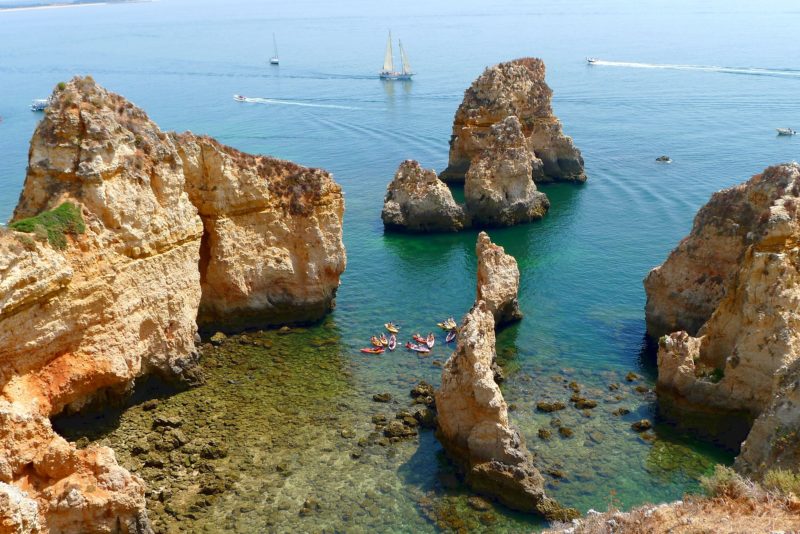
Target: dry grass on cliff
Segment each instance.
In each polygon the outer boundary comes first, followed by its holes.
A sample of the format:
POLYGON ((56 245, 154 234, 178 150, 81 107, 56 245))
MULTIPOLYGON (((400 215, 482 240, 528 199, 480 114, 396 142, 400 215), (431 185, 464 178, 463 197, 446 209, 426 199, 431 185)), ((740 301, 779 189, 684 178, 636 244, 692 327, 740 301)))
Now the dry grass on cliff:
POLYGON ((766 489, 738 475, 730 468, 718 466, 714 474, 703 479, 702 483, 709 496, 689 496, 683 501, 655 506, 649 505, 626 512, 611 510, 605 513, 591 513, 576 524, 566 523, 555 525, 547 532, 569 534, 639 534, 664 533, 681 534, 720 533, 735 534, 743 533, 800 532, 800 499, 792 492, 798 488, 791 483, 798 480, 797 475, 778 475, 771 489, 766 489), (779 483, 793 490, 788 492, 781 491, 779 483))

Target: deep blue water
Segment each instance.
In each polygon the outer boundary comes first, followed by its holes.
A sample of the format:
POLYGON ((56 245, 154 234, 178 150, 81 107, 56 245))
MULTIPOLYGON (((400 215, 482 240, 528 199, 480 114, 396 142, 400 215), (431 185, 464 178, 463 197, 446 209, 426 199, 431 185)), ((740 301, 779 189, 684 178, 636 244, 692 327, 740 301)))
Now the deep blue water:
MULTIPOLYGON (((592 2, 588 1, 544 2, 411 1, 394 4, 363 1, 225 2, 166 0, 160 2, 0 13, 0 220, 10 217, 24 179, 28 141, 40 116, 26 109, 31 99, 45 97, 56 83, 77 74, 91 74, 99 83, 141 105, 162 128, 206 133, 241 150, 272 155, 331 170, 346 193, 345 240, 349 261, 332 319, 343 335, 356 389, 403 391, 396 377, 437 379, 439 369, 406 354, 378 360, 354 352, 385 319, 427 332, 438 319, 464 313, 475 297, 474 233, 417 237, 384 235, 379 215, 385 188, 400 161, 409 157, 440 171, 446 164, 452 117, 466 87, 488 64, 523 56, 539 56, 546 62, 554 109, 585 158, 588 184, 545 186, 553 207, 540 223, 490 232, 518 260, 521 271, 524 321, 500 334, 498 349, 512 371, 504 395, 519 408, 511 415, 542 460, 576 474, 571 481, 550 487, 556 498, 582 509, 606 507, 610 495, 624 506, 677 498, 696 487, 697 474, 726 455, 660 427, 655 444, 640 440, 627 429, 631 419, 654 415, 653 399, 632 393, 624 402, 635 410, 624 422, 602 413, 586 421, 578 412, 562 417, 576 428, 577 438, 541 443, 535 432, 550 419, 533 411, 536 399, 563 394, 550 375, 558 374, 581 382, 601 396, 630 369, 654 379, 652 355, 642 351, 644 331, 642 279, 688 231, 694 214, 713 191, 741 182, 770 164, 797 159, 799 139, 775 137, 775 126, 800 126, 800 61, 794 36, 800 24, 800 8, 791 2, 592 2), (378 81, 387 29, 403 41, 417 75, 411 84, 378 81), (277 35, 282 65, 268 66, 273 31, 277 35), (233 93, 264 99, 264 103, 234 103, 233 93), (585 56, 597 56, 609 63, 587 66, 585 56), (672 165, 655 164, 655 156, 671 155, 672 165), (606 436, 593 442, 586 436, 599 430, 606 436)), ((431 439, 412 458, 424 487, 436 468, 431 439)))

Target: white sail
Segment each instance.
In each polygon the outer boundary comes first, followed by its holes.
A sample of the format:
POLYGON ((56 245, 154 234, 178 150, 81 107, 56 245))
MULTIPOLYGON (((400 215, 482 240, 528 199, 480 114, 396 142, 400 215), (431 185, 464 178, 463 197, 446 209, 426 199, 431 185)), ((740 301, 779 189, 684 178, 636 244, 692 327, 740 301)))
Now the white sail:
POLYGON ((383 67, 383 72, 392 72, 394 68, 393 65, 393 58, 392 43, 391 32, 389 32, 383 67))
POLYGON ((278 51, 276 39, 275 35, 273 32, 273 37, 274 53, 273 57, 277 59, 278 57, 278 51))
POLYGON ((406 55, 401 41, 399 41, 399 47, 402 65, 402 74, 411 74, 411 68, 406 55))

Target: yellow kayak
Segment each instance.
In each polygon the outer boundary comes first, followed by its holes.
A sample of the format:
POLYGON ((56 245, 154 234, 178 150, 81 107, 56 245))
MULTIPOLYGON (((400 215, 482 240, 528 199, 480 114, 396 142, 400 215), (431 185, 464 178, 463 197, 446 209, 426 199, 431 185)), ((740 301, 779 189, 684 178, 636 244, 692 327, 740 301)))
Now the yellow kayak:
POLYGON ((387 331, 391 333, 395 333, 395 334, 399 332, 399 327, 390 322, 384 325, 387 331))

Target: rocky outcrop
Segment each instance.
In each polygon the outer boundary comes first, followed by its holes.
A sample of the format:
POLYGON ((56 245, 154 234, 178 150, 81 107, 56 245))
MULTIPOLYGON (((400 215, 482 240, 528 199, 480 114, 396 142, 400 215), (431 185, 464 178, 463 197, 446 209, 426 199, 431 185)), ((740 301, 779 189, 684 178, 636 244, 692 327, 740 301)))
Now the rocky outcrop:
POLYGON ((572 514, 545 495, 543 478, 536 468, 520 434, 509 425, 507 405, 494 378, 492 363, 496 358, 495 349, 494 318, 483 301, 478 301, 463 319, 457 337, 457 347, 443 368, 441 386, 435 397, 438 416, 437 436, 448 454, 458 462, 465 471, 467 483, 476 491, 496 499, 512 509, 540 514, 551 519, 564 518, 572 514))
MULTIPOLYGON (((772 447, 760 441, 775 433, 766 429, 784 418, 785 407, 792 394, 793 372, 800 353, 800 270, 800 250, 797 245, 800 232, 797 210, 800 194, 800 166, 793 164, 771 167, 742 185, 715 194, 697 216, 692 232, 670 256, 663 266, 652 272, 647 278, 648 304, 660 325, 687 320, 687 326, 693 326, 700 316, 699 311, 716 301, 713 311, 694 337, 683 329, 665 336, 659 341, 657 389, 661 410, 690 427, 695 416, 700 417, 698 428, 717 435, 731 427, 726 418, 735 418, 742 422, 745 435, 752 420, 759 416, 758 434, 748 436, 745 450, 753 451, 752 458, 766 456, 754 451, 772 447), (703 275, 714 268, 719 280, 711 282, 703 275), (690 290, 687 280, 696 275, 698 287, 690 290)), ((731 436, 740 442, 742 437, 734 432, 731 436)))
POLYGON ((313 321, 322 317, 333 307, 340 276, 346 264, 342 235, 344 204, 341 188, 325 170, 307 168, 290 162, 242 153, 208 138, 187 134, 171 135, 184 170, 187 195, 199 212, 205 231, 200 250, 200 268, 202 295, 197 321, 202 329, 234 331, 252 327, 313 321))
POLYGON ((536 182, 546 182, 556 180, 584 182, 586 178, 583 159, 571 139, 562 133, 561 124, 553 114, 551 103, 552 92, 545 82, 545 67, 542 60, 535 58, 523 58, 496 65, 485 70, 465 92, 464 98, 455 115, 450 145, 449 165, 442 175, 443 181, 463 181, 475 159, 486 150, 492 150, 492 126, 514 115, 520 123, 530 157, 531 175, 536 182))
POLYGON ((518 300, 519 280, 519 271, 515 257, 505 253, 504 248, 493 243, 485 232, 481 232, 478 237, 476 246, 477 264, 477 300, 485 303, 487 309, 492 313, 496 327, 521 319, 523 315, 520 309, 518 300))
POLYGON ((515 262, 493 243, 484 232, 478 239, 479 269, 478 298, 472 308, 461 321, 456 340, 456 349, 443 367, 441 387, 435 392, 435 403, 437 410, 437 437, 449 455, 458 463, 465 473, 467 483, 475 491, 496 499, 512 509, 540 514, 551 519, 563 519, 574 516, 575 510, 561 508, 557 503, 545 495, 543 478, 537 469, 521 435, 510 425, 507 406, 495 378, 495 312, 515 307, 517 294, 511 295, 510 287, 519 280, 515 262), (481 294, 493 299, 491 306, 481 299, 481 294))
POLYGON ((510 116, 490 127, 486 140, 487 148, 475 156, 465 178, 464 192, 467 211, 476 226, 509 226, 542 218, 549 207, 549 201, 544 193, 539 192, 531 179, 533 166, 531 156, 517 116, 510 116))
POLYGON ((437 232, 458 231, 468 226, 462 207, 456 203, 448 186, 439 179, 434 171, 423 169, 417 161, 407 160, 402 162, 388 187, 381 216, 386 229, 414 232, 437 232))
POLYGON ((10 226, 29 233, 4 230, 0 236, 0 521, 5 525, 39 525, 32 532, 149 532, 142 480, 119 467, 110 448, 92 446, 79 450, 52 432, 48 417, 127 391, 139 375, 154 372, 172 379, 195 381, 196 344, 198 310, 212 309, 219 320, 224 312, 261 309, 267 321, 297 318, 272 311, 286 304, 295 289, 299 307, 322 314, 331 300, 345 261, 341 238, 342 193, 327 174, 276 160, 245 155, 201 137, 162 133, 144 112, 120 96, 106 91, 87 78, 77 78, 57 91, 30 143, 28 175, 10 226), (323 261, 311 248, 323 243, 334 258, 323 261), (64 222, 65 212, 78 220, 64 222))

